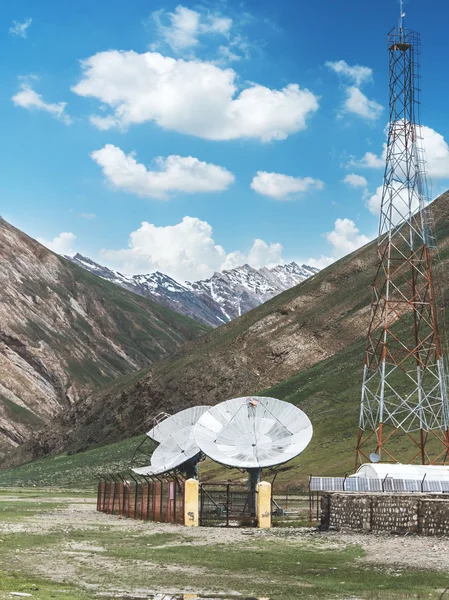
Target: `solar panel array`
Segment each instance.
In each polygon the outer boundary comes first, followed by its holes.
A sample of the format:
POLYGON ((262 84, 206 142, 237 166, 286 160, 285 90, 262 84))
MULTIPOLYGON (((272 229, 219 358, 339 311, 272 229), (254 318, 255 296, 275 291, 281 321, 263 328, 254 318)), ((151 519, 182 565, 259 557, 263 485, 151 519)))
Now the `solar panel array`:
POLYGON ((311 476, 309 482, 309 487, 310 491, 325 492, 396 492, 449 493, 449 481, 440 480, 414 479, 387 478, 381 479, 377 478, 351 477, 327 477, 311 476))

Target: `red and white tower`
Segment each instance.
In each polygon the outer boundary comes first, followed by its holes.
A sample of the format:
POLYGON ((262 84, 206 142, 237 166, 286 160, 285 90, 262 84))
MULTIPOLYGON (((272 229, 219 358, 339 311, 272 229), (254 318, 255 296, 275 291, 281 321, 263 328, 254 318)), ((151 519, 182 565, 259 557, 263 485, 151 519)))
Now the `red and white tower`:
POLYGON ((372 453, 379 455, 371 458, 387 462, 434 464, 447 462, 449 454, 449 409, 445 360, 442 349, 431 265, 435 244, 429 217, 426 174, 421 139, 419 90, 420 76, 420 38, 418 33, 403 28, 403 12, 398 26, 388 34, 389 63, 390 68, 389 127, 377 249, 378 261, 373 287, 370 323, 366 348, 356 460, 356 466, 367 461, 372 453))

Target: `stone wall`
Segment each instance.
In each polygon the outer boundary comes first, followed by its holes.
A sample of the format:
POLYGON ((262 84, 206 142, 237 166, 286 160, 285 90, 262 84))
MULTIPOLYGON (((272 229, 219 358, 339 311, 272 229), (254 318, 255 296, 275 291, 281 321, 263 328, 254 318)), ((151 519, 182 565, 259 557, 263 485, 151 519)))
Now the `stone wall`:
POLYGON ((332 527, 339 529, 350 529, 360 531, 383 531, 401 533, 416 533, 426 535, 449 535, 449 496, 444 496, 420 494, 356 493, 344 492, 346 493, 329 493, 322 496, 321 501, 321 520, 323 528, 332 527))

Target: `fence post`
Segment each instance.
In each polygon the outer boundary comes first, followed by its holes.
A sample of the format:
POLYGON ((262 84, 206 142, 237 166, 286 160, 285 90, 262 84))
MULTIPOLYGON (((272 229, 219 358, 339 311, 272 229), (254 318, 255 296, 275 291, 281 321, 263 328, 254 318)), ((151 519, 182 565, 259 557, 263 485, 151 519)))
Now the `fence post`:
POLYGON ((115 505, 116 489, 117 483, 114 476, 112 474, 111 476, 113 480, 113 494, 112 505, 111 514, 114 514, 115 505))
POLYGON ((102 499, 104 482, 100 478, 98 483, 97 500, 97 511, 101 511, 102 509, 102 499))
POLYGON ((258 483, 256 488, 257 492, 257 528, 271 528, 271 483, 264 481, 258 483))
POLYGON ((199 502, 199 487, 198 480, 194 479, 189 479, 185 481, 184 492, 184 526, 190 526, 197 527, 198 525, 199 512, 198 508, 199 502))

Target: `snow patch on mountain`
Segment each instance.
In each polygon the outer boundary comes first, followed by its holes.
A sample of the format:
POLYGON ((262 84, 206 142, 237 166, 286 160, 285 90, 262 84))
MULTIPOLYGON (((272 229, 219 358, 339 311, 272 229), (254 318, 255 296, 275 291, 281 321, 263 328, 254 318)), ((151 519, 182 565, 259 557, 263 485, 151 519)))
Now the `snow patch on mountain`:
POLYGON ((186 282, 182 284, 164 273, 157 272, 132 276, 126 275, 103 266, 77 253, 75 257, 65 257, 92 273, 195 319, 200 322, 216 327, 238 317, 284 291, 294 286, 319 272, 316 268, 306 265, 299 265, 294 262, 269 268, 254 269, 248 264, 233 269, 215 273, 211 278, 195 282, 186 282))

